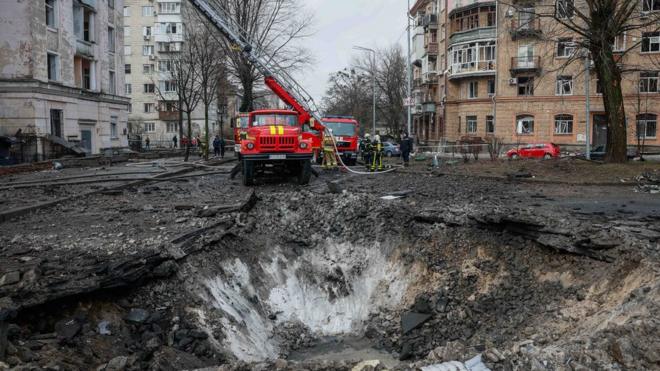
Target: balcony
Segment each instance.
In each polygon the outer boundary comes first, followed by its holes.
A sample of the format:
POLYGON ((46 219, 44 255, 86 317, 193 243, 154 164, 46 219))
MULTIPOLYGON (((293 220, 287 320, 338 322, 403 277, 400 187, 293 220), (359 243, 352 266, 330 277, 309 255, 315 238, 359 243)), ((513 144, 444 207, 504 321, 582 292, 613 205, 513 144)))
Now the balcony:
POLYGON ((437 56, 438 54, 439 47, 437 42, 429 42, 426 47, 426 49, 427 55, 432 56, 437 56))
POLYGON ((159 120, 166 121, 178 121, 179 117, 179 112, 177 111, 159 111, 159 120))
POLYGON ((423 17, 422 22, 422 26, 425 28, 437 28, 438 22, 438 15, 436 14, 427 14, 423 17))
POLYGON ((465 42, 470 42, 475 40, 492 39, 496 39, 497 35, 495 27, 485 27, 483 28, 478 28, 466 31, 454 32, 450 37, 450 45, 465 42))
POLYGON ((524 57, 512 57, 511 62, 510 73, 513 75, 524 73, 532 73, 539 74, 541 70, 541 60, 539 56, 526 56, 524 57))
POLYGON ((94 56, 94 51, 93 44, 90 42, 78 39, 76 41, 76 55, 93 58, 94 56))
POLYGON ((424 75, 423 82, 426 85, 434 85, 438 84, 438 76, 436 72, 429 72, 424 75))
POLYGON ((494 60, 488 61, 479 61, 463 63, 459 63, 450 65, 449 72, 449 79, 456 79, 468 77, 489 76, 494 75, 496 68, 496 64, 494 60))
POLYGON ((516 40, 526 38, 539 38, 542 34, 540 23, 540 18, 534 18, 529 20, 521 19, 511 19, 511 27, 509 31, 511 36, 512 40, 516 40))
POLYGON ((426 102, 422 104, 422 112, 425 113, 435 113, 436 111, 436 103, 434 102, 426 102))
POLYGON ((418 88, 416 87, 421 87, 423 81, 421 77, 419 78, 414 78, 413 81, 413 87, 418 88))

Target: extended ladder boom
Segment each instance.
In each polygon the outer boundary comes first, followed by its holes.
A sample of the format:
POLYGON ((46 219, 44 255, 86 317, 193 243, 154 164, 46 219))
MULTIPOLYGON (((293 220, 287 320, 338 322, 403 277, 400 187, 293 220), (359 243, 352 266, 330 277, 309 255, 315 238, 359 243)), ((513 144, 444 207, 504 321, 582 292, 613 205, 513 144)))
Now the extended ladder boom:
POLYGON ((273 57, 269 57, 256 41, 250 40, 247 34, 228 12, 220 7, 213 7, 205 0, 189 0, 230 42, 240 49, 243 55, 265 78, 265 84, 283 101, 299 113, 299 120, 301 124, 305 123, 313 117, 320 126, 321 120, 311 95, 276 62, 273 57))

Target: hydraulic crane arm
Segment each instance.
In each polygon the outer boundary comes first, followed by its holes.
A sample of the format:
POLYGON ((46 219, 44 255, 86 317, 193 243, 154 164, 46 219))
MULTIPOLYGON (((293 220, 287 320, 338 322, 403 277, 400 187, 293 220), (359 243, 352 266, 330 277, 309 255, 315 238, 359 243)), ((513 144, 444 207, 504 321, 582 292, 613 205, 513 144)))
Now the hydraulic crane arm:
POLYGON ((312 97, 306 90, 270 57, 263 50, 257 42, 252 41, 244 30, 230 15, 227 11, 218 6, 213 7, 205 0, 189 0, 193 5, 233 44, 240 49, 243 55, 265 78, 265 84, 283 101, 294 109, 299 115, 299 123, 304 124, 311 118, 315 118, 317 127, 320 127, 321 120, 312 97))

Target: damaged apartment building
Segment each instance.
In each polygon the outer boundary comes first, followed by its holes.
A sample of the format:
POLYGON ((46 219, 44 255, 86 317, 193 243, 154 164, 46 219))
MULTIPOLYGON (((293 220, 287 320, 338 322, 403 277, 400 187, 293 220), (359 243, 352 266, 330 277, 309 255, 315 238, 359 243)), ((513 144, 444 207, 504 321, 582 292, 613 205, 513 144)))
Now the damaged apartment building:
POLYGON ((129 101, 123 94, 124 71, 123 66, 123 0, 2 0, 0 4, 0 135, 9 146, 13 162, 31 162, 68 154, 81 155, 102 153, 107 149, 127 147, 127 120, 129 101))
MULTIPOLYGON (((508 2, 481 0, 417 0, 408 11, 413 20, 412 35, 413 92, 415 103, 413 109, 413 133, 421 143, 436 144, 478 138, 496 137, 509 144, 543 142, 554 142, 567 149, 585 146, 587 138, 586 88, 590 91, 589 135, 593 149, 607 144, 607 127, 600 83, 592 68, 585 83, 585 64, 577 44, 577 36, 561 26, 550 14, 556 9, 557 17, 572 18, 575 7, 583 6, 583 2, 572 0, 519 0, 508 2)), ((628 144, 634 146, 642 139, 648 148, 660 146, 657 123, 660 112, 660 68, 657 62, 660 55, 660 32, 656 29, 633 30, 616 38, 614 52, 624 56, 622 62, 628 67, 622 83, 628 127, 628 144)), ((656 16, 660 10, 660 0, 640 0, 634 17, 656 16)))

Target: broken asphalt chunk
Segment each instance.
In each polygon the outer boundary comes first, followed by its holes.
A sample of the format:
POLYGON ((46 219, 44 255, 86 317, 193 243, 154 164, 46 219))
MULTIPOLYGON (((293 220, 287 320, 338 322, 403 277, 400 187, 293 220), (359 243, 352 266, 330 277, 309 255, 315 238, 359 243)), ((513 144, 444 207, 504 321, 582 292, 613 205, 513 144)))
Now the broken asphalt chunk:
POLYGON ((401 326, 404 335, 415 329, 419 327, 431 318, 432 316, 431 314, 427 314, 414 312, 408 312, 404 313, 401 318, 401 326))

